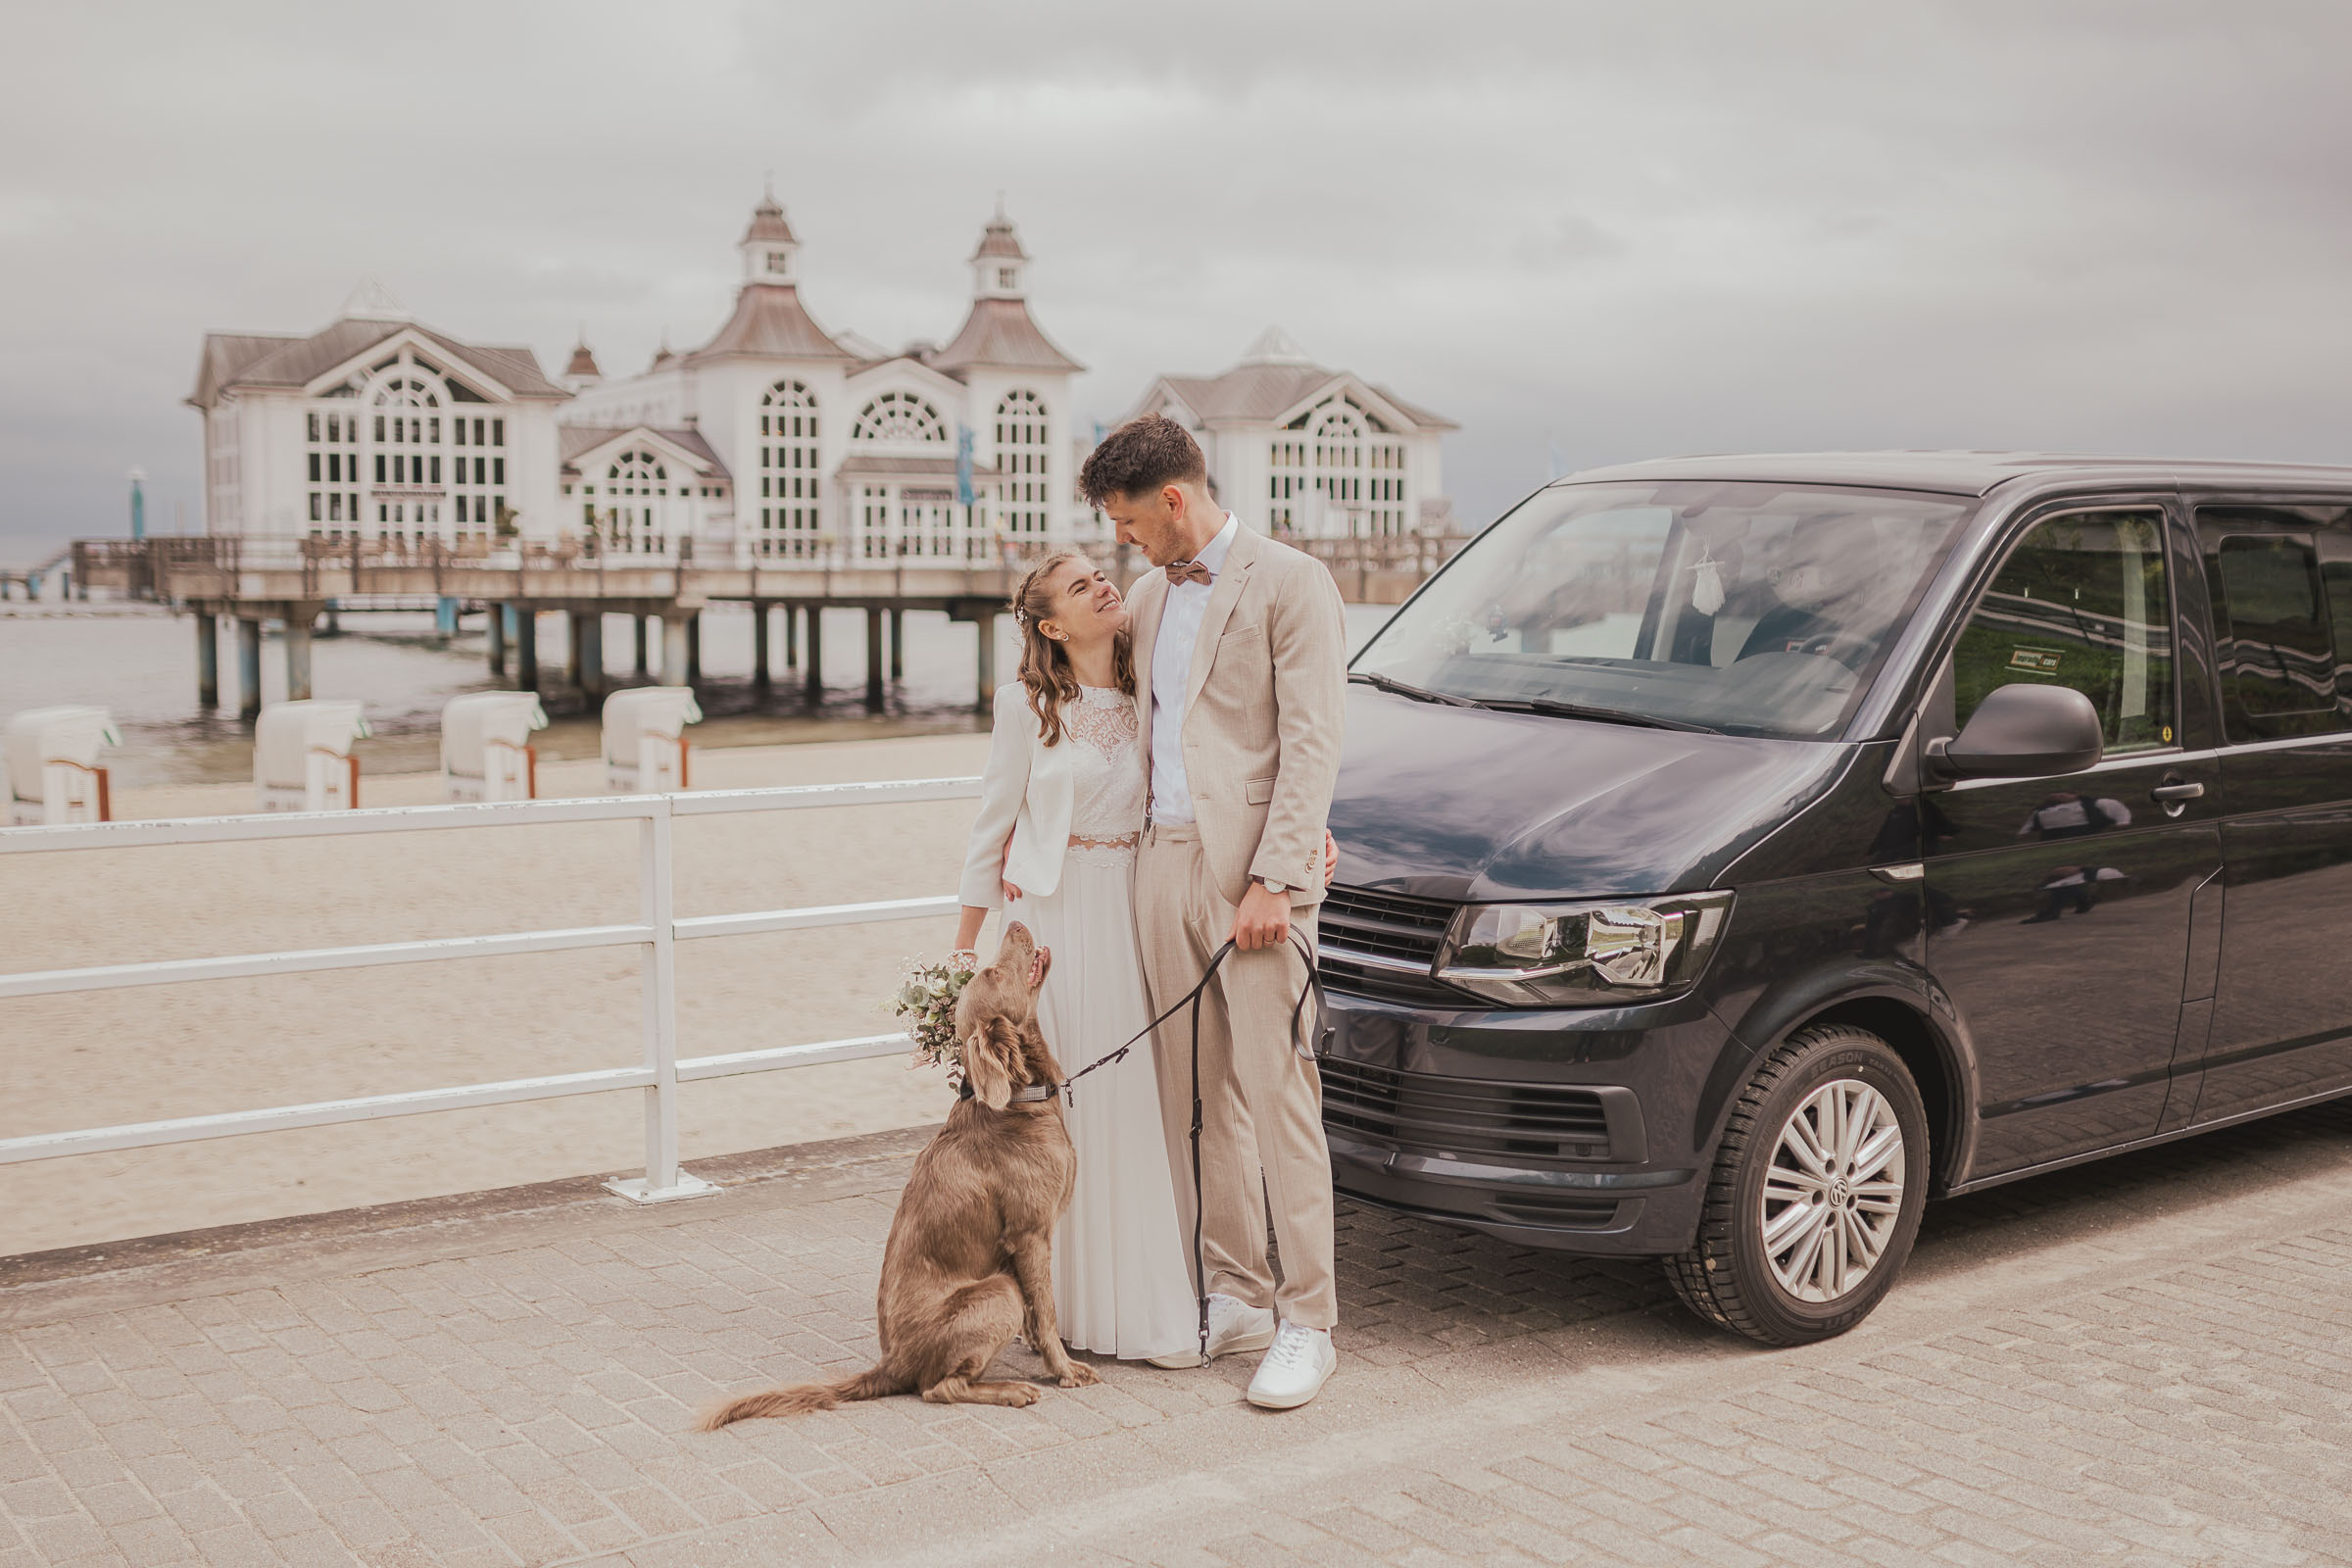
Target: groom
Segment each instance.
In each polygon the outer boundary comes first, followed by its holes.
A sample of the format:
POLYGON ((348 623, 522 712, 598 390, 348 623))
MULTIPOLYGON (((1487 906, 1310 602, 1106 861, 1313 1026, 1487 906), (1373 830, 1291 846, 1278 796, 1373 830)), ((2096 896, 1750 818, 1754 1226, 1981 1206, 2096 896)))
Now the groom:
MULTIPOLYGON (((1315 560, 1246 527, 1212 501, 1200 448, 1175 420, 1151 415, 1115 429, 1085 461, 1079 488, 1155 566, 1132 588, 1129 604, 1151 802, 1137 870, 1135 912, 1154 1011, 1192 990, 1224 941, 1237 944, 1204 995, 1200 1020, 1201 1220, 1212 1354, 1266 1348, 1247 1397, 1265 1408, 1293 1408, 1312 1398, 1335 1368, 1334 1203, 1308 1007, 1296 1049, 1291 1026, 1306 969, 1288 938, 1296 927, 1311 947, 1323 880, 1323 835, 1340 754, 1346 649, 1342 601, 1330 573, 1315 560), (1268 1266, 1265 1216, 1269 1199, 1285 1277, 1277 1292, 1268 1266)), ((1161 1104, 1187 1238, 1193 1222, 1190 1172, 1192 1036, 1189 1008, 1160 1028, 1156 1055, 1161 1104)), ((1197 1364, 1193 1351, 1159 1364, 1197 1364)))

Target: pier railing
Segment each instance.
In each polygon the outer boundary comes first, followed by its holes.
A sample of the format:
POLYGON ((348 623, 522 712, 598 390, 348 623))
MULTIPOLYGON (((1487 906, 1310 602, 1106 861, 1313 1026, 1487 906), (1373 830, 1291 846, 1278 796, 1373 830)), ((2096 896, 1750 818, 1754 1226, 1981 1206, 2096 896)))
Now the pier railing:
POLYGON ((955 895, 684 917, 674 914, 672 825, 679 817, 968 799, 980 793, 976 776, 874 783, 0 829, 0 855, 625 820, 638 821, 638 917, 627 923, 0 974, 0 1000, 255 976, 363 968, 602 948, 635 948, 640 956, 644 1054, 636 1065, 0 1139, 0 1164, 619 1090, 642 1091, 646 1120, 646 1174, 608 1186, 639 1202, 687 1198, 717 1190, 679 1168, 677 1089, 684 1082, 902 1054, 911 1046, 903 1032, 704 1056, 678 1056, 675 948, 682 941, 941 916, 956 911, 955 895))

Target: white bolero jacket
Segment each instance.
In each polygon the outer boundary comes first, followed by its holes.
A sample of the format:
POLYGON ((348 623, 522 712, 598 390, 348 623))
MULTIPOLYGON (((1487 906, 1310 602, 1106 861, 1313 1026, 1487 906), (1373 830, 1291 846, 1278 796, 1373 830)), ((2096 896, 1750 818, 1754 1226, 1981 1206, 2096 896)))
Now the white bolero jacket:
POLYGON ((1050 748, 1043 744, 1039 718, 1029 710, 1026 688, 1017 681, 1001 686, 995 694, 992 747, 983 772, 981 805, 972 828, 958 898, 964 906, 997 909, 1003 903, 1001 883, 1008 880, 1028 897, 1055 892, 1066 854, 1073 810, 1075 772, 1070 740, 1050 748), (1010 856, 1005 858, 1007 834, 1010 838, 1010 856))

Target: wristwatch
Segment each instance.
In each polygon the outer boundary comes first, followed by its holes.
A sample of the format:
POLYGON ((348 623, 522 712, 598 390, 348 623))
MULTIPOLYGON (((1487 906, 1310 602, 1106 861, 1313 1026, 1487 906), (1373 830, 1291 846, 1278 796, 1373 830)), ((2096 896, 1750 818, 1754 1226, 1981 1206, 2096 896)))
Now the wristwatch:
POLYGON ((1262 876, 1253 876, 1251 880, 1271 893, 1279 895, 1287 893, 1290 889, 1287 884, 1262 876))

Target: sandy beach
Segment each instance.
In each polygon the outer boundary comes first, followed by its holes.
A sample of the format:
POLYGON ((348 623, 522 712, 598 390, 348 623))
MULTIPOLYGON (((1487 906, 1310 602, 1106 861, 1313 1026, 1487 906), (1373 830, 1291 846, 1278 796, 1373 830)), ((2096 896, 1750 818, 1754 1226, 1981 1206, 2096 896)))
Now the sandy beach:
MULTIPOLYGON (((0 1137, 634 1063, 641 1055, 637 954, 612 950, 167 986, 0 1002, 0 1137)), ((0 862, 0 967, 22 970, 626 921, 635 918, 635 825, 594 823, 14 857, 0 862)), ((10 1165, 0 1255, 643 1166, 642 1095, 617 1093, 10 1165)), ((678 913, 700 914, 952 893, 973 807, 964 802, 683 820, 676 826, 678 913)), ((952 919, 689 943, 678 956, 680 1054, 695 1055, 885 1032, 896 1025, 880 1007, 904 958, 945 951, 952 919)), ((681 1090, 681 1143, 686 1158, 930 1122, 947 1108, 942 1080, 884 1058, 692 1084, 681 1090)), ((716 788, 970 775, 982 766, 986 735, 698 750, 694 784, 716 788)), ((127 790, 115 798, 119 819, 250 811, 250 783, 127 790)), ((437 774, 367 777, 365 805, 429 804, 441 797, 437 774)), ((570 760, 541 767, 542 797, 603 794, 601 763, 570 760)))

